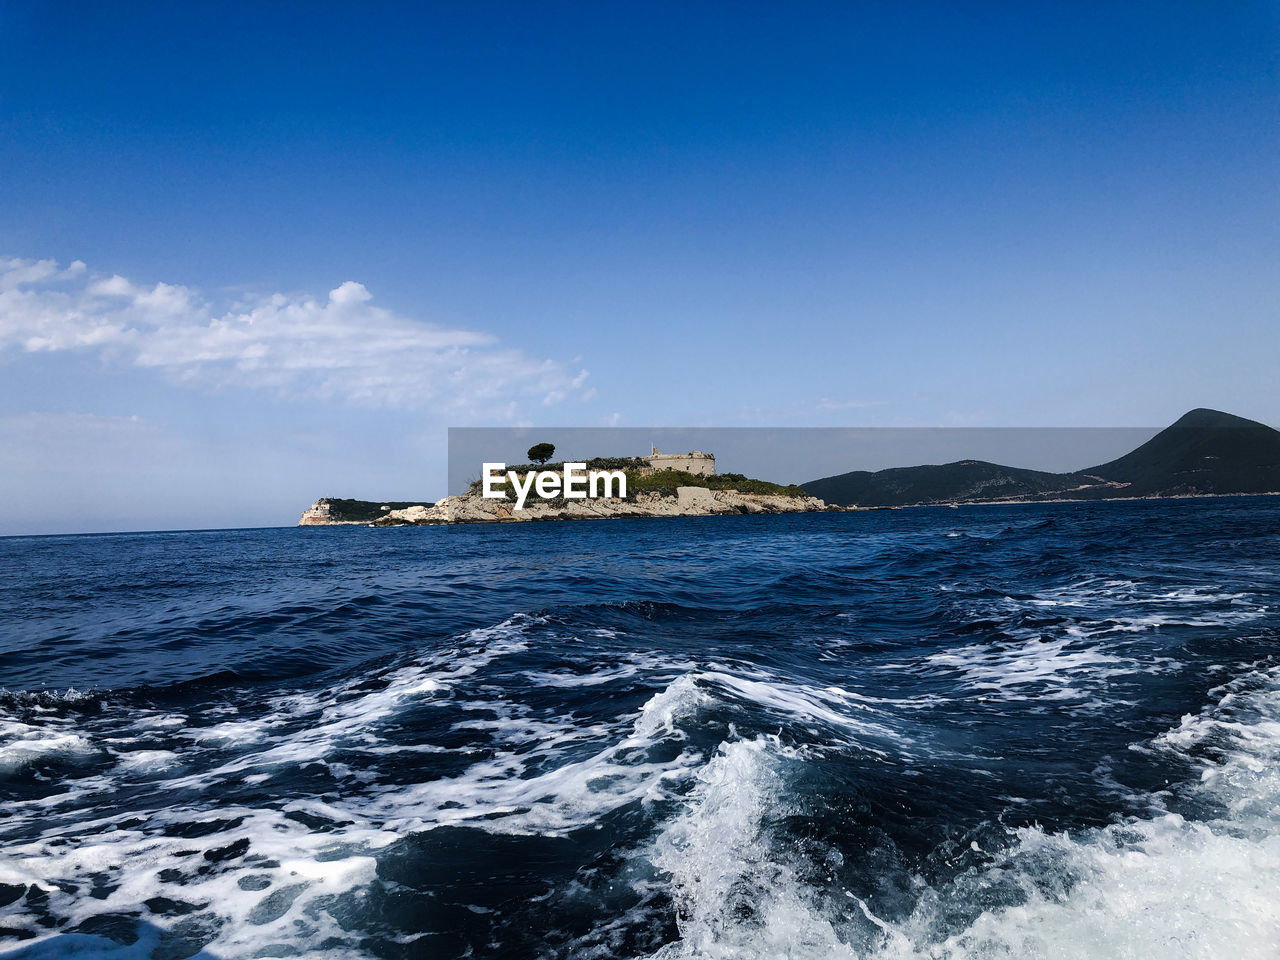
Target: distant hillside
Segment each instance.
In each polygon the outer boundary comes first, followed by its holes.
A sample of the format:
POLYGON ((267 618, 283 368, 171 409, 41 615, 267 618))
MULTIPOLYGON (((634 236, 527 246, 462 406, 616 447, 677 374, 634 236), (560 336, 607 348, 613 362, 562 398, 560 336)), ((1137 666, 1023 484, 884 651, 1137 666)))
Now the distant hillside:
POLYGON ((1114 485, 1082 473, 1060 474, 1005 466, 978 460, 965 460, 947 464, 892 468, 874 472, 857 471, 805 483, 800 486, 808 494, 836 504, 880 507, 920 504, 1065 497, 1085 489, 1112 489, 1114 485))
POLYGON ((1202 408, 1191 411, 1146 443, 1121 458, 1090 469, 1085 472, 1126 484, 1126 496, 1276 492, 1280 489, 1280 432, 1261 423, 1225 413, 1202 408))
POLYGON ((1013 500, 1082 499, 1280 492, 1280 432, 1263 424, 1211 410, 1197 408, 1144 444, 1116 461, 1077 472, 1061 474, 1004 466, 977 460, 870 471, 855 471, 802 484, 804 492, 837 505, 875 507, 1013 500))

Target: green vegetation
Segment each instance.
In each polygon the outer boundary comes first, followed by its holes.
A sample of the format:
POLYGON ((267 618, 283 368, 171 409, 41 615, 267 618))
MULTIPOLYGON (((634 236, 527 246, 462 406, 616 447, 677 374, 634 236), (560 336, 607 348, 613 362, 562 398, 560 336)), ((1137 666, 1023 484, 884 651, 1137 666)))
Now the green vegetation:
MULTIPOLYGON (((733 473, 705 476, 701 476, 677 470, 664 470, 648 473, 648 462, 642 458, 594 458, 586 462, 587 471, 623 470, 627 477, 627 500, 634 501, 641 493, 657 493, 664 496, 675 496, 679 486, 699 487, 715 490, 730 490, 749 494, 800 497, 808 495, 797 485, 782 485, 733 473)), ((507 469, 520 475, 537 470, 563 472, 563 461, 542 466, 534 464, 513 465, 507 469)), ((467 493, 476 496, 482 495, 482 483, 478 480, 471 483, 467 493)), ((494 485, 514 498, 508 479, 494 485)), ((536 502, 553 505, 565 503, 562 497, 547 500, 536 498, 536 502)))
POLYGON ((1149 441, 1123 457, 1084 472, 1125 484, 1124 493, 1131 496, 1257 493, 1280 491, 1280 432, 1264 424, 1218 411, 1200 408, 1191 411, 1149 441))
POLYGON ((891 468, 874 472, 855 471, 804 483, 803 488, 811 495, 841 506, 881 507, 949 503, 975 503, 1017 500, 1099 500, 1121 498, 1244 494, 1280 492, 1280 433, 1262 423, 1202 408, 1192 411, 1131 452, 1111 462, 1071 473, 1051 473, 970 460, 946 464, 891 468))
POLYGON ((555 454, 555 446, 547 442, 542 442, 534 445, 528 449, 527 456, 531 462, 539 464, 545 464, 555 454))
POLYGON ((1100 482, 1080 474, 1059 474, 1005 466, 977 460, 967 460, 947 464, 885 469, 877 472, 857 471, 805 483, 803 488, 811 495, 841 506, 885 507, 902 505, 1009 499, 1030 499, 1062 496, 1065 492, 1100 482))
POLYGON ((800 497, 808 496, 798 485, 782 485, 767 481, 749 478, 742 474, 728 473, 709 476, 701 476, 678 470, 662 470, 643 476, 628 472, 628 499, 634 499, 638 493, 657 492, 667 496, 675 496, 677 488, 682 486, 707 488, 713 490, 730 490, 749 494, 800 497))
POLYGON ((382 507, 388 507, 392 510, 404 509, 413 506, 431 506, 433 502, 428 500, 412 501, 366 501, 342 498, 323 498, 320 502, 328 504, 330 519, 335 521, 352 522, 370 522, 384 516, 388 511, 384 511, 382 507))

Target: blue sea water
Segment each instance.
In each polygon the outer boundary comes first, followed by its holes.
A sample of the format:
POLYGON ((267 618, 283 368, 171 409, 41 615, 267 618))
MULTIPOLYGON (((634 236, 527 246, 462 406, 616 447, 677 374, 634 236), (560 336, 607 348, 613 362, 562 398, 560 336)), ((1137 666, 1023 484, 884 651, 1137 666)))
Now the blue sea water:
POLYGON ((1280 499, 1228 499, 389 529, 342 527, 0 539, 0 952, 19 957, 742 958, 1277 958, 1280 946, 1280 499))

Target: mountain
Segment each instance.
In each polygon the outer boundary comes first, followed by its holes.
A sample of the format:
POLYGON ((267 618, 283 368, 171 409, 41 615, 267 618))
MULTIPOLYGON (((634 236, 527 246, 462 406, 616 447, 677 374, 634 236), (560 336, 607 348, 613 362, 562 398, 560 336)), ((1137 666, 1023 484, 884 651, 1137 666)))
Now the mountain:
POLYGON ((800 484, 806 493, 837 505, 879 507, 946 503, 1060 499, 1090 500, 1118 498, 1280 492, 1280 432, 1264 424, 1209 409, 1195 409, 1127 455, 1105 464, 1072 473, 1050 473, 972 460, 943 464, 851 472, 800 484))
POLYGON ((1200 408, 1191 411, 1149 441, 1121 458, 1090 469, 1084 472, 1126 484, 1126 496, 1161 496, 1195 494, 1257 493, 1280 491, 1280 432, 1261 423, 1218 411, 1200 408))
POLYGON ((800 486, 808 494, 839 505, 881 506, 1063 497, 1082 489, 1111 488, 1105 481, 1082 474, 1060 474, 1006 466, 978 460, 964 460, 948 464, 893 468, 877 471, 856 471, 805 483, 800 486))

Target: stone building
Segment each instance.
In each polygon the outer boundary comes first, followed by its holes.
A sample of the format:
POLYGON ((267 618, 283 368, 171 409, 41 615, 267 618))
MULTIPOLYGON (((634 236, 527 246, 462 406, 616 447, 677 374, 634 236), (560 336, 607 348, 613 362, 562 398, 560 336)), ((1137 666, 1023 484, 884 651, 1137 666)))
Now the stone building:
POLYGON ((662 454, 653 446, 651 454, 645 458, 652 471, 667 470, 677 470, 700 476, 715 476, 715 455, 695 450, 685 454, 662 454))
POLYGON ((314 503, 311 507, 304 511, 297 525, 328 525, 332 524, 329 500, 321 498, 314 503))

